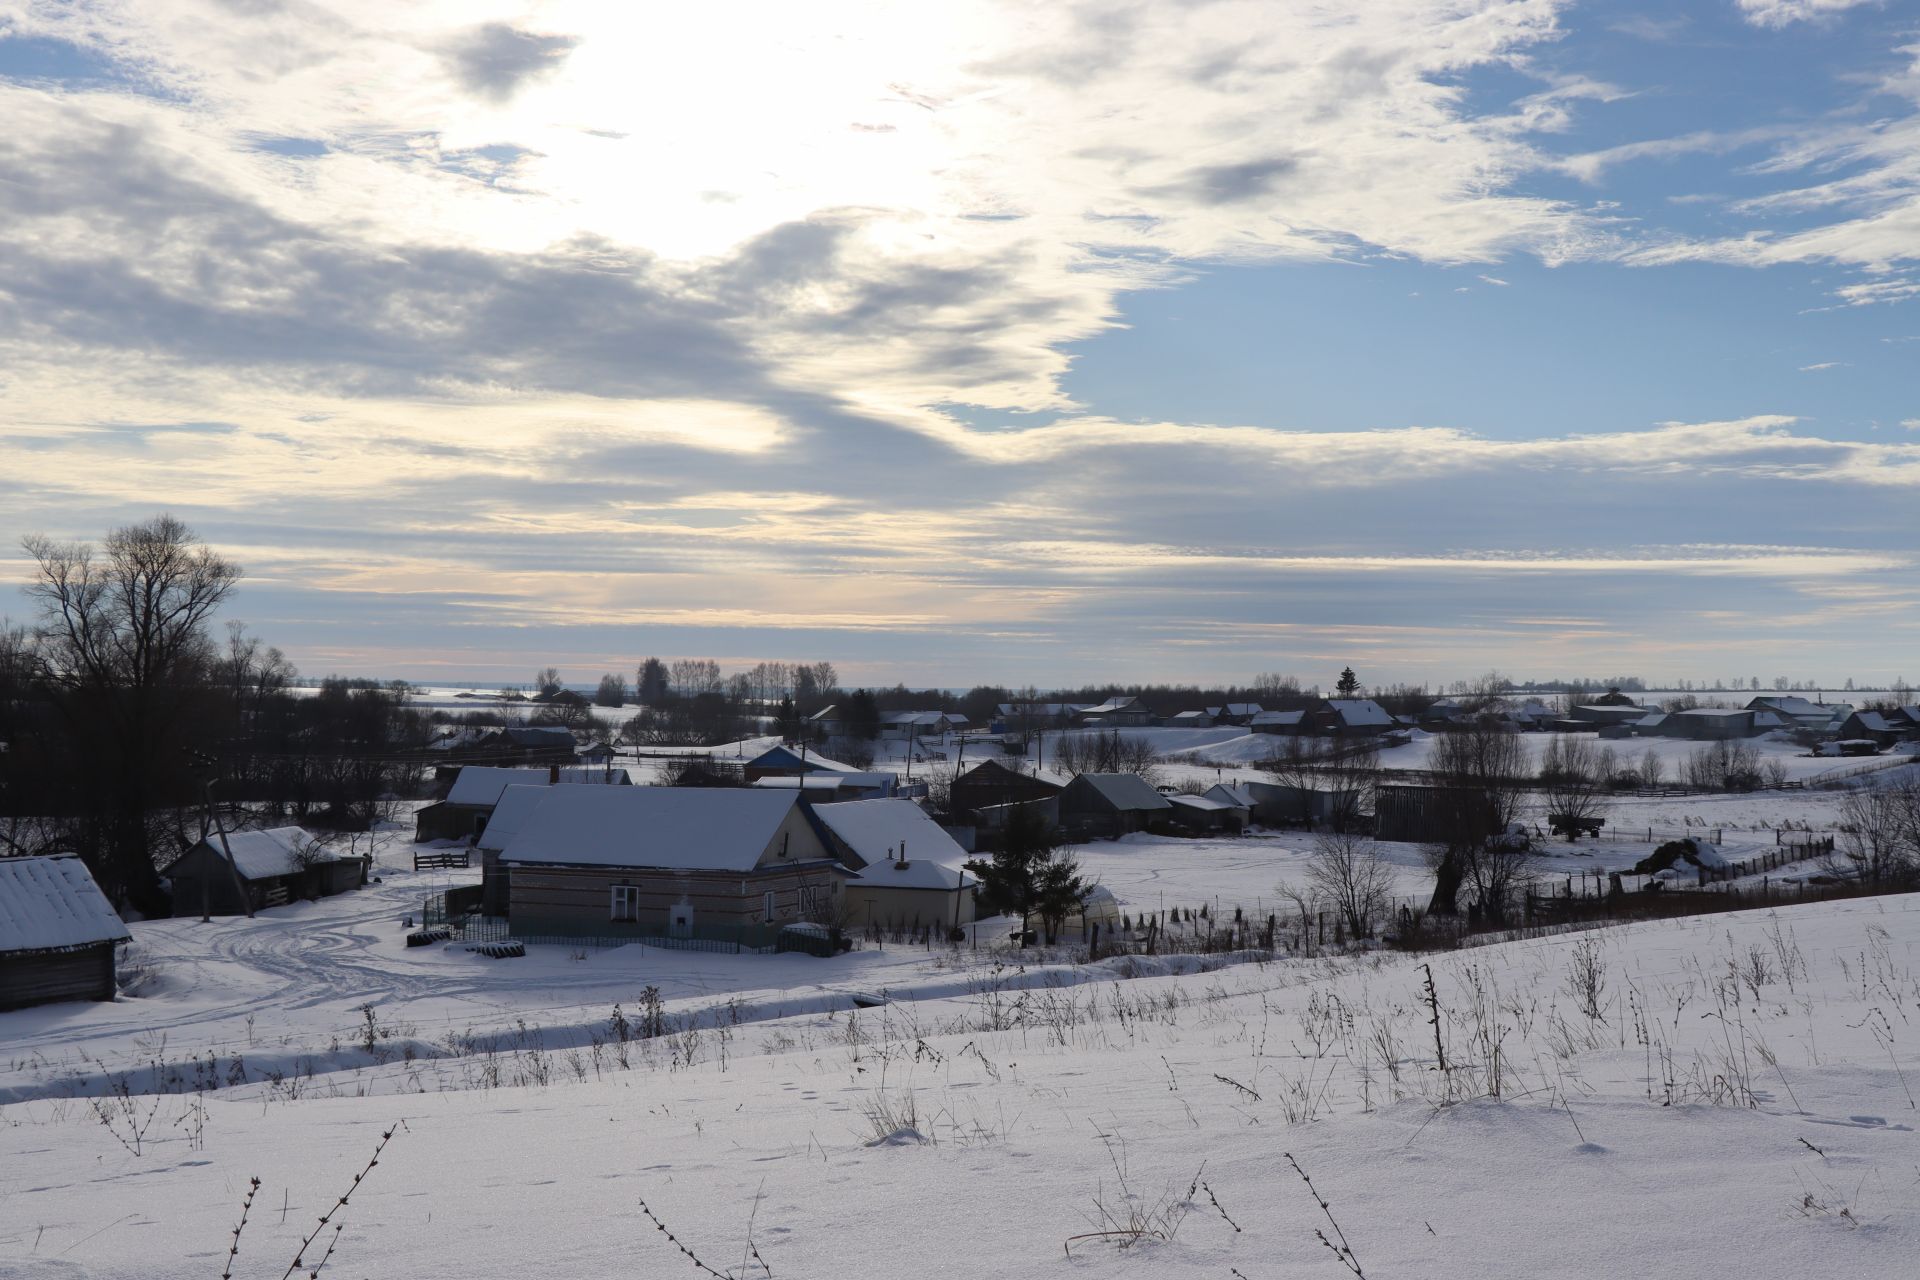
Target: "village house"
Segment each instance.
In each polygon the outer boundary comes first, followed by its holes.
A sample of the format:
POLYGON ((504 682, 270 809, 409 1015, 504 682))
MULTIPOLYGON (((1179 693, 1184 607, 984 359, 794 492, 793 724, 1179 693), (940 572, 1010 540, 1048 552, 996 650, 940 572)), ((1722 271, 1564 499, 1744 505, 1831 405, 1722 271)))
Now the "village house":
POLYGON ((1169 816, 1178 826, 1192 833, 1240 834, 1249 823, 1251 808, 1211 794, 1172 794, 1165 797, 1170 805, 1169 816))
POLYGON ((115 947, 130 940, 131 935, 81 860, 70 856, 0 858, 0 1011, 62 1001, 103 1001, 115 998, 115 947))
POLYGON ((532 764, 537 763, 570 764, 578 760, 572 731, 560 726, 504 726, 482 735, 473 745, 473 752, 497 761, 532 764))
POLYGON ((1244 726, 1264 710, 1259 703, 1226 703, 1216 718, 1220 723, 1238 726, 1244 726))
POLYGON ((1260 712, 1251 717, 1247 726, 1252 733, 1278 735, 1299 735, 1307 728, 1307 712, 1303 710, 1280 711, 1270 710, 1260 712))
POLYGON ((830 849, 857 874, 845 885, 845 915, 851 925, 897 929, 933 928, 943 932, 974 921, 976 880, 962 868, 967 853, 915 803, 900 799, 881 799, 838 804, 817 810, 814 816, 825 831, 830 849))
POLYGON ((1052 799, 1061 791, 1060 785, 1048 780, 1021 773, 997 761, 987 760, 955 777, 950 784, 950 811, 957 821, 972 821, 978 810, 1025 801, 1052 799))
POLYGON ((1206 710, 1190 710, 1177 713, 1167 718, 1165 726, 1175 728, 1208 728, 1214 725, 1215 717, 1206 710))
POLYGON ((1400 727, 1394 717, 1373 699, 1324 699, 1310 710, 1306 718, 1311 731, 1319 735, 1341 737, 1368 737, 1386 734, 1400 727))
POLYGON ((1754 711, 1749 709, 1694 708, 1668 714, 1661 727, 1662 736, 1687 739, 1716 741, 1755 736, 1754 711))
POLYGON ((1882 749, 1893 747, 1904 735, 1903 727, 1894 723, 1884 714, 1876 711, 1855 711, 1839 726, 1838 735, 1841 740, 1872 741, 1882 749))
POLYGON ((521 819, 498 859, 506 879, 510 932, 516 938, 681 939, 747 948, 771 947, 782 926, 799 922, 830 923, 844 916, 845 886, 854 874, 829 848, 819 826, 796 792, 749 788, 553 787, 521 819))
POLYGON ((1170 802, 1143 779, 1132 773, 1080 774, 1067 784, 1058 797, 1060 826, 1078 835, 1104 835, 1110 837, 1147 829, 1151 824, 1171 819, 1170 802))
POLYGON ((511 785, 550 785, 559 783, 615 785, 630 785, 630 777, 624 769, 612 770, 600 767, 507 767, 468 765, 459 769, 445 798, 415 811, 416 842, 435 840, 470 840, 482 834, 503 791, 511 785))
POLYGON ((303 828, 293 826, 269 829, 240 831, 200 840, 161 870, 171 884, 174 916, 229 915, 338 894, 367 884, 368 859, 340 856, 324 848, 303 828))
POLYGON ((1818 703, 1797 695, 1757 695, 1747 705, 1748 710, 1770 710, 1782 716, 1794 727, 1823 733, 1834 732, 1855 709, 1849 704, 1830 704, 1818 703))
POLYGON ((1134 697, 1117 696, 1095 706, 1084 709, 1079 714, 1080 723, 1085 726, 1103 728, 1149 726, 1153 724, 1155 719, 1151 710, 1134 697))

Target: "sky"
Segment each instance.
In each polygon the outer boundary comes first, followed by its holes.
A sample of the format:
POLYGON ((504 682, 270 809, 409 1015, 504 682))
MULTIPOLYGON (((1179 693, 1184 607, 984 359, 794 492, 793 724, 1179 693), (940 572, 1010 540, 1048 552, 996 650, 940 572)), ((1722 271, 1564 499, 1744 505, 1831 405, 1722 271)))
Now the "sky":
POLYGON ((1920 679, 1920 11, 1866 0, 1234 2, 700 4, 0 0, 0 583, 0 614, 30 622, 23 535, 99 541, 109 529, 170 510, 246 570, 230 611, 309 673, 523 681, 549 662, 581 682, 649 656, 833 661, 848 683, 1233 682, 1276 671, 1326 686, 1349 663, 1369 682, 1635 673, 1650 679, 1920 679))

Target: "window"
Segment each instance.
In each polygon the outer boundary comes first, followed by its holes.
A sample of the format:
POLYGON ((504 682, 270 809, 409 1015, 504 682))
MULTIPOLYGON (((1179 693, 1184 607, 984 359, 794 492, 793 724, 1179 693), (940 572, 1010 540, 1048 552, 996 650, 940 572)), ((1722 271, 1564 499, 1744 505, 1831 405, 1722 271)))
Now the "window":
POLYGON ((637 922, 638 914, 639 892, 638 885, 612 885, 611 894, 611 920, 615 922, 637 922))
POLYGON ((775 918, 776 908, 776 895, 774 891, 769 890, 764 893, 763 920, 770 922, 775 918))
POLYGON ((810 885, 804 885, 799 888, 799 900, 801 913, 803 918, 812 919, 820 914, 821 905, 818 898, 818 890, 816 886, 810 885))

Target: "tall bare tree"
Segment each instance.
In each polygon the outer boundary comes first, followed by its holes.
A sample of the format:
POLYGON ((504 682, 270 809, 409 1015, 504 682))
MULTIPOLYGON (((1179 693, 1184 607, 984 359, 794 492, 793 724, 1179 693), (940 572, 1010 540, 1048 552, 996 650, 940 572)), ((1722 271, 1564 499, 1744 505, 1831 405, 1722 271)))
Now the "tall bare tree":
POLYGON ((1347 830, 1317 835, 1307 866, 1309 883, 1320 898, 1331 904, 1344 920, 1350 937, 1361 938, 1372 936, 1373 924, 1385 914, 1391 893, 1392 873, 1371 838, 1347 830))
POLYGON ((153 808, 182 799, 186 723, 203 702, 215 653, 206 626, 239 581, 241 570, 214 552, 175 517, 165 515, 111 531, 100 555, 88 544, 30 536, 22 544, 36 567, 26 591, 39 607, 36 652, 46 680, 63 693, 62 709, 98 733, 108 793, 107 836, 96 860, 108 891, 147 911, 161 906, 150 821, 153 808))
POLYGON ((1505 903, 1486 899, 1487 894, 1510 886, 1524 870, 1522 852, 1508 847, 1505 839, 1528 783, 1526 752, 1520 737, 1490 719, 1482 719, 1438 738, 1430 765, 1435 776, 1434 803, 1439 806, 1440 837, 1431 853, 1436 882, 1429 911, 1439 916, 1456 914, 1460 889, 1470 886, 1481 898, 1481 907, 1498 912, 1505 903))
POLYGON ((1597 819, 1607 806, 1609 761, 1593 740, 1582 735, 1556 734, 1549 738, 1541 760, 1539 780, 1550 818, 1558 819, 1568 842, 1575 841, 1581 824, 1597 819))

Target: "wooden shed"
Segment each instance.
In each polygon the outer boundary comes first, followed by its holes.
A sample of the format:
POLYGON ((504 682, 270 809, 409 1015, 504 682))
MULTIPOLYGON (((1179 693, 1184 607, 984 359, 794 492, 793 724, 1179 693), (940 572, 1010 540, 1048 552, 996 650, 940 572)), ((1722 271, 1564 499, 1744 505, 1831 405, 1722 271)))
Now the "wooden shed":
POLYGON ((0 1010, 64 1001, 111 1000, 115 993, 115 947, 130 940, 129 932, 82 862, 76 857, 0 858, 0 1010))
POLYGON ((342 858, 321 846, 301 827, 234 832, 222 840, 218 837, 198 842, 162 870, 172 885, 174 915, 233 914, 338 894, 367 883, 367 859, 342 858))

